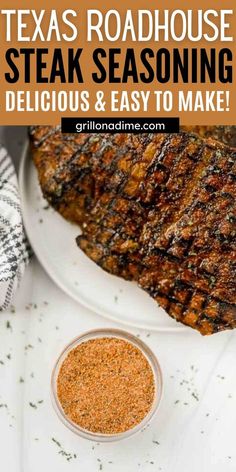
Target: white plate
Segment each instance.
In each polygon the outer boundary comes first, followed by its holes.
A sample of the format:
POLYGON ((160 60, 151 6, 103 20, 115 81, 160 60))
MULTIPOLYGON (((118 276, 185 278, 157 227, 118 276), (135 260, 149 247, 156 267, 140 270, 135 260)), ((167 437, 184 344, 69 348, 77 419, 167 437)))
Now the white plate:
POLYGON ((51 208, 43 198, 38 182, 37 173, 26 147, 21 160, 19 182, 22 201, 24 224, 33 250, 46 271, 58 286, 74 299, 95 312, 107 318, 124 324, 155 331, 179 332, 185 330, 183 326, 178 324, 172 319, 146 294, 134 283, 125 281, 105 272, 89 259, 76 245, 75 238, 79 233, 79 229, 76 225, 70 224, 51 208))

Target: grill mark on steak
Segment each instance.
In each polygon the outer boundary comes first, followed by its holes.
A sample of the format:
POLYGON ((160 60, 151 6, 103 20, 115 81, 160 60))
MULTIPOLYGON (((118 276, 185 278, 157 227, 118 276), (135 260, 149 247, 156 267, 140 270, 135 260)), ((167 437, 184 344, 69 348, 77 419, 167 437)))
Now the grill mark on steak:
POLYGON ((219 141, 227 145, 232 147, 236 147, 236 126, 224 126, 220 125, 216 126, 202 126, 196 125, 194 126, 183 126, 182 125, 181 130, 189 133, 195 133, 199 135, 200 137, 205 138, 211 138, 215 140, 219 141))

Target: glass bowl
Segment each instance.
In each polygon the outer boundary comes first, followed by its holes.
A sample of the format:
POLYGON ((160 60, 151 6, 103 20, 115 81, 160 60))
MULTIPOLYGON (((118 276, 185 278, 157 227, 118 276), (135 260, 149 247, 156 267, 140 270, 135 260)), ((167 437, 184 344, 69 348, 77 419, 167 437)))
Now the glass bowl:
POLYGON ((53 369, 51 379, 51 393, 53 406, 59 418, 70 430, 84 438, 98 442, 108 442, 115 441, 127 438, 136 433, 144 429, 150 422, 156 413, 159 406, 162 394, 162 389, 163 385, 161 369, 158 361, 156 357, 149 347, 145 343, 135 336, 125 331, 117 329, 98 329, 83 333, 68 344, 59 356, 53 369), (132 344, 141 351, 148 361, 152 369, 154 378, 155 392, 153 403, 151 408, 142 421, 132 428, 124 432, 112 434, 95 433, 82 428, 71 420, 65 414, 57 395, 57 378, 62 364, 69 352, 75 348, 80 344, 93 339, 100 338, 116 338, 124 340, 132 344))

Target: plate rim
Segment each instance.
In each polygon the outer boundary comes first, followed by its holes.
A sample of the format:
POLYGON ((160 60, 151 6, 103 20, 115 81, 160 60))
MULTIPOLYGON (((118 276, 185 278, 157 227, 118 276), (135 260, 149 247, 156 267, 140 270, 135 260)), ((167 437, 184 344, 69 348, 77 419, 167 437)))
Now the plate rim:
MULTIPOLYGON (((26 172, 25 168, 30 152, 30 144, 26 141, 25 145, 24 145, 20 161, 19 172, 19 189, 24 227, 33 250, 39 262, 52 280, 62 291, 75 301, 91 311, 95 314, 119 324, 142 330, 149 331, 167 333, 180 333, 187 332, 187 327, 183 326, 178 322, 176 321, 177 326, 175 327, 150 326, 137 322, 137 323, 119 318, 110 314, 106 311, 95 307, 81 297, 76 295, 66 286, 62 282, 55 272, 47 262, 44 256, 38 249, 34 243, 34 239, 32 235, 30 222, 28 220, 26 213, 27 201, 25 193, 25 176, 26 172)), ((167 313, 166 316, 170 316, 167 313)))

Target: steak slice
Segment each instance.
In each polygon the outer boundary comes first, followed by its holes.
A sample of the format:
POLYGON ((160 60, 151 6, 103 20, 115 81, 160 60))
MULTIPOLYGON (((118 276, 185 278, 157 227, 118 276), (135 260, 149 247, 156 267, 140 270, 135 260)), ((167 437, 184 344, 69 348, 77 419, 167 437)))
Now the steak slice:
POLYGON ((179 261, 160 253, 153 257, 153 269, 144 270, 139 280, 139 284, 170 316, 184 324, 196 329, 203 335, 209 335, 227 329, 232 329, 236 327, 236 305, 220 301, 215 297, 198 288, 193 283, 189 284, 188 273, 188 269, 180 266, 179 261), (183 280, 178 276, 183 274, 183 280))
POLYGON ((118 171, 117 180, 122 169, 122 158, 133 153, 139 155, 152 138, 152 135, 141 135, 137 136, 130 134, 62 134, 59 127, 34 126, 30 128, 31 151, 38 173, 40 185, 44 196, 53 207, 67 219, 79 224, 85 221, 96 200, 101 196, 105 183, 114 172, 114 168, 118 171), (120 162, 119 167, 116 162, 120 162))
MULTIPOLYGON (((29 130, 32 154, 38 172, 39 180, 44 196, 53 207, 67 219, 78 224, 82 223, 102 191, 104 181, 113 168, 113 163, 117 153, 119 157, 140 147, 142 153, 143 139, 151 140, 153 135, 139 135, 138 138, 131 135, 89 134, 61 134, 60 127, 44 126, 31 126, 29 130)), ((236 127, 221 127, 194 126, 182 128, 186 131, 192 131, 200 134, 204 137, 210 136, 236 146, 236 127)))

